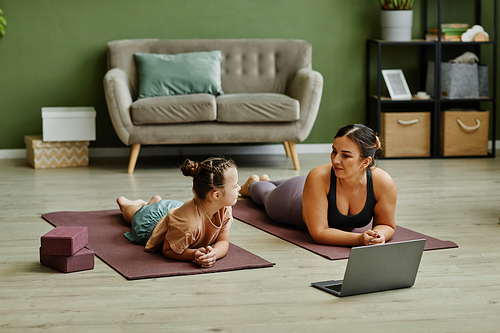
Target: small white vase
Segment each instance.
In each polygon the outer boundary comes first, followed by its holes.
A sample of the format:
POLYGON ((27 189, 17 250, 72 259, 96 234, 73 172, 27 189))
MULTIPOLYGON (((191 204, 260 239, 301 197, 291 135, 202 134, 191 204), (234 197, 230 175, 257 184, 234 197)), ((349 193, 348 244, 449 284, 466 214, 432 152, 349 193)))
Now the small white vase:
POLYGON ((412 36, 413 10, 381 10, 381 23, 382 39, 390 41, 410 41, 412 36))

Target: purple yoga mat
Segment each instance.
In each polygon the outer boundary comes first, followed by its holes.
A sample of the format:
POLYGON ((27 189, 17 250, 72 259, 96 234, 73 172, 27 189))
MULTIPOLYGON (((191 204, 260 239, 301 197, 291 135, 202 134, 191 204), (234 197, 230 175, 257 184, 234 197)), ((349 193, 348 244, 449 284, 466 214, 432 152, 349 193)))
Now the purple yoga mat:
POLYGON ((54 226, 77 226, 88 227, 88 243, 86 247, 94 251, 98 257, 126 278, 130 280, 159 277, 208 273, 254 268, 268 267, 276 265, 231 243, 227 255, 210 268, 202 268, 191 262, 185 262, 168 259, 160 252, 151 253, 145 252, 143 246, 131 242, 122 235, 130 230, 130 226, 123 218, 121 212, 117 209, 113 210, 78 212, 58 212, 43 214, 42 217, 54 226))
MULTIPOLYGON (((267 232, 271 234, 331 260, 346 259, 349 257, 350 247, 331 246, 318 244, 314 241, 307 231, 291 226, 284 226, 276 223, 269 219, 263 207, 256 204, 250 199, 246 198, 240 198, 235 206, 233 206, 233 217, 248 224, 267 232)), ((424 250, 433 250, 458 247, 457 244, 451 241, 444 241, 416 232, 397 225, 396 231, 390 242, 395 242, 419 239, 426 239, 426 244, 424 250)), ((369 228, 369 227, 355 229, 352 231, 361 233, 369 228)))

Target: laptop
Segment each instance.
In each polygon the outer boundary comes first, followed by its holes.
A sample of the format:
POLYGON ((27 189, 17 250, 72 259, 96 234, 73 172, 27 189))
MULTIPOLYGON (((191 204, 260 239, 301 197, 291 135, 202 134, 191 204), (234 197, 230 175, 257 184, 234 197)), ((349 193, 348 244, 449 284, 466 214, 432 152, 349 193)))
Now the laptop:
POLYGON ((343 280, 332 280, 312 283, 311 285, 324 291, 340 297, 410 287, 414 285, 425 244, 425 239, 414 240, 390 243, 386 243, 378 245, 354 247, 351 249, 343 280))

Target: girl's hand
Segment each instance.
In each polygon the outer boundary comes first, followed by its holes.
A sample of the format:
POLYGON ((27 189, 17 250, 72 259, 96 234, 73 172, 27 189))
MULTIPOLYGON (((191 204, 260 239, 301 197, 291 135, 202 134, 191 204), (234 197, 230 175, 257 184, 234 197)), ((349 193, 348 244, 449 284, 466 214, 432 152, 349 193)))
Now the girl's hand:
POLYGON ((216 260, 217 259, 215 250, 210 246, 207 246, 207 248, 203 248, 203 247, 199 249, 195 252, 195 261, 200 267, 207 268, 211 267, 215 264, 216 260))
POLYGON ((374 230, 368 230, 359 235, 360 243, 363 245, 372 245, 381 244, 385 243, 385 238, 384 234, 378 231, 374 230))
POLYGON ((206 251, 206 250, 204 247, 200 247, 202 248, 197 249, 194 254, 194 258, 195 262, 199 263, 198 262, 199 258, 204 255, 205 255, 206 251))

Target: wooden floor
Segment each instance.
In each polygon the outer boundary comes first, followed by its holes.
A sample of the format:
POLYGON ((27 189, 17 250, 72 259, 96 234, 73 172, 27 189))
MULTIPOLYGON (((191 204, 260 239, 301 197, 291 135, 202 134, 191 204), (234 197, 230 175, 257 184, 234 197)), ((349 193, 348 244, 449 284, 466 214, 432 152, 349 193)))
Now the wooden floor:
MULTIPOLYGON (((177 167, 181 159, 140 157, 134 175, 126 174, 127 160, 122 158, 93 158, 89 167, 43 170, 35 170, 27 166, 25 160, 0 160, 0 332, 225 332, 500 332, 500 158, 389 160, 379 160, 379 166, 392 174, 398 189, 397 224, 442 239, 455 241, 460 248, 424 252, 416 283, 412 288, 343 298, 339 298, 310 287, 310 282, 342 277, 347 260, 330 261, 235 220, 231 232, 232 242, 270 261, 277 263, 276 267, 209 274, 128 281, 97 258, 94 270, 64 274, 39 264, 40 237, 53 228, 39 216, 44 213, 66 210, 82 211, 118 208, 114 201, 119 195, 147 199, 154 195, 184 200, 191 196, 190 179, 183 177, 177 167)), ((239 165, 240 183, 252 174, 266 172, 274 179, 306 174, 313 166, 329 162, 329 155, 300 155, 301 171, 293 170, 292 161, 283 156, 233 156, 239 165)))

